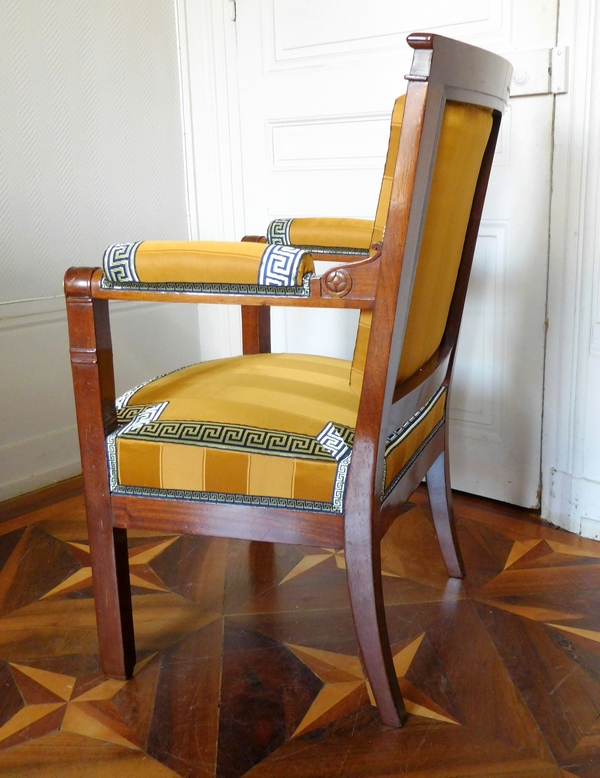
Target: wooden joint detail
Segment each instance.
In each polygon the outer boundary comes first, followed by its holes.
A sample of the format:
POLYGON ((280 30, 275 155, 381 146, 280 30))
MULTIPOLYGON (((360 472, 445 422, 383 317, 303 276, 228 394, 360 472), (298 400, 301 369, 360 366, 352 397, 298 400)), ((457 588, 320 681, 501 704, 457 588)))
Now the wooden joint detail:
POLYGON ((71 267, 66 271, 64 279, 64 290, 67 298, 92 298, 92 277, 99 268, 81 267, 71 267))
POLYGON ((253 306, 241 305, 243 354, 271 353, 271 337, 270 308, 264 305, 258 306, 253 306))
POLYGON ((313 279, 311 283, 311 294, 323 298, 334 299, 345 298, 349 300, 355 300, 374 301, 379 271, 381 251, 377 251, 375 255, 366 259, 333 268, 327 272, 324 276, 313 279))
POLYGON ((85 365, 90 365, 95 366, 99 363, 97 350, 73 347, 70 349, 71 361, 72 364, 85 365))
POLYGON ((330 293, 335 296, 342 297, 348 294, 352 288, 353 284, 352 277, 346 268, 337 268, 330 271, 324 278, 324 282, 325 286, 330 293))
POLYGON ((118 423, 115 404, 113 398, 103 399, 101 405, 102 416, 104 432, 107 435, 114 431, 118 427, 118 423))
POLYGON ((408 40, 414 51, 410 72, 404 78, 409 81, 427 82, 430 76, 433 56, 433 35, 423 34, 417 34, 414 36, 409 36, 408 40))
POLYGON ((266 244, 268 239, 264 236, 254 235, 247 235, 241 238, 241 242, 251 242, 262 243, 266 244))

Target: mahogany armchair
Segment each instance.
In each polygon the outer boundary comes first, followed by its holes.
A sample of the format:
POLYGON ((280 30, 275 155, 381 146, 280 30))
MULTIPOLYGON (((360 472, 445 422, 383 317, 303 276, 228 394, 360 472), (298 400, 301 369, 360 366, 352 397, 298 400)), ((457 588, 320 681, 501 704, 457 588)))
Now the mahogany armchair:
POLYGON ((101 268, 71 268, 64 278, 101 659, 105 674, 126 679, 133 672, 135 653, 127 552, 128 528, 344 548, 351 605, 364 666, 384 724, 400 726, 407 716, 394 669, 386 626, 380 568, 380 541, 402 506, 425 475, 435 526, 450 577, 464 575, 452 514, 447 451, 447 409, 452 366, 475 243, 502 113, 508 96, 511 66, 493 54, 435 35, 415 33, 407 39, 414 52, 406 95, 396 102, 384 178, 376 220, 276 220, 265 238, 236 243, 146 242, 110 247, 101 268), (109 299, 241 304, 244 355, 190 366, 136 388, 115 400, 108 304, 109 299), (351 307, 362 311, 353 361, 270 352, 269 309, 273 305, 351 307), (339 265, 319 278, 313 274, 313 254, 339 260, 339 265))

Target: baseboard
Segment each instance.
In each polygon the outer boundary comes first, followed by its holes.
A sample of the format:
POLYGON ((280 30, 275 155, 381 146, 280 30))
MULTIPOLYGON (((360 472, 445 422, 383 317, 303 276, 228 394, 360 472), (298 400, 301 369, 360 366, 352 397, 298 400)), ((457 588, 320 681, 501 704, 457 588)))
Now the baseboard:
POLYGON ((553 470, 551 474, 551 482, 549 491, 548 502, 542 515, 553 524, 586 538, 600 539, 600 483, 580 477, 576 477, 564 472, 553 470))
POLYGON ((81 471, 76 425, 72 425, 55 430, 23 440, 16 441, 0 447, 0 459, 2 466, 0 473, 0 500, 7 500, 12 498, 78 475, 81 471))
POLYGON ((5 501, 13 499, 23 495, 55 485, 59 482, 76 477, 81 474, 81 466, 79 460, 74 460, 48 470, 36 473, 16 481, 3 484, 0 487, 0 501, 5 501))
POLYGON ((5 501, 0 503, 0 523, 78 495, 83 493, 83 477, 79 475, 72 478, 67 479, 5 501))

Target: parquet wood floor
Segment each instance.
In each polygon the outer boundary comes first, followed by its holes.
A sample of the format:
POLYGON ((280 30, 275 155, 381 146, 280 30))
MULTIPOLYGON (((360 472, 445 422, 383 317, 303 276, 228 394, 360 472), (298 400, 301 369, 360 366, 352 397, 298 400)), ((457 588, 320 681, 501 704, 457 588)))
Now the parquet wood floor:
POLYGON ((410 715, 407 727, 395 732, 380 725, 359 661, 346 590, 343 553, 334 550, 131 533, 130 552, 139 658, 134 678, 128 682, 109 680, 99 672, 88 553, 82 497, 70 494, 51 504, 28 503, 0 523, 0 776, 163 778, 167 776, 237 778, 362 776, 432 778, 474 776, 593 778, 600 775, 600 545, 551 528, 529 513, 458 495, 455 504, 468 574, 463 583, 447 580, 423 493, 417 492, 408 508, 394 523, 383 543, 387 612, 397 671, 410 715))

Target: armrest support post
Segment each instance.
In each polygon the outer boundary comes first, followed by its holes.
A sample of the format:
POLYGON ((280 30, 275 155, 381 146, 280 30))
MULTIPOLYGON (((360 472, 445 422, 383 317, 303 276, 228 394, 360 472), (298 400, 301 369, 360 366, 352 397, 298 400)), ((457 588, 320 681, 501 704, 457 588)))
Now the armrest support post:
POLYGON ((242 332, 243 354, 248 354, 271 353, 271 331, 270 308, 267 306, 253 306, 241 305, 242 325, 242 332))
POLYGON ((85 489, 86 509, 90 548, 96 573, 93 578, 95 603, 100 644, 105 647, 102 658, 103 669, 106 674, 123 679, 131 676, 135 663, 131 601, 127 594, 129 587, 129 573, 126 530, 113 527, 105 437, 116 428, 114 372, 108 305, 108 300, 92 299, 92 278, 95 268, 70 268, 65 277, 65 288, 71 359, 82 466, 85 489), (96 583, 103 579, 102 588, 96 583))

